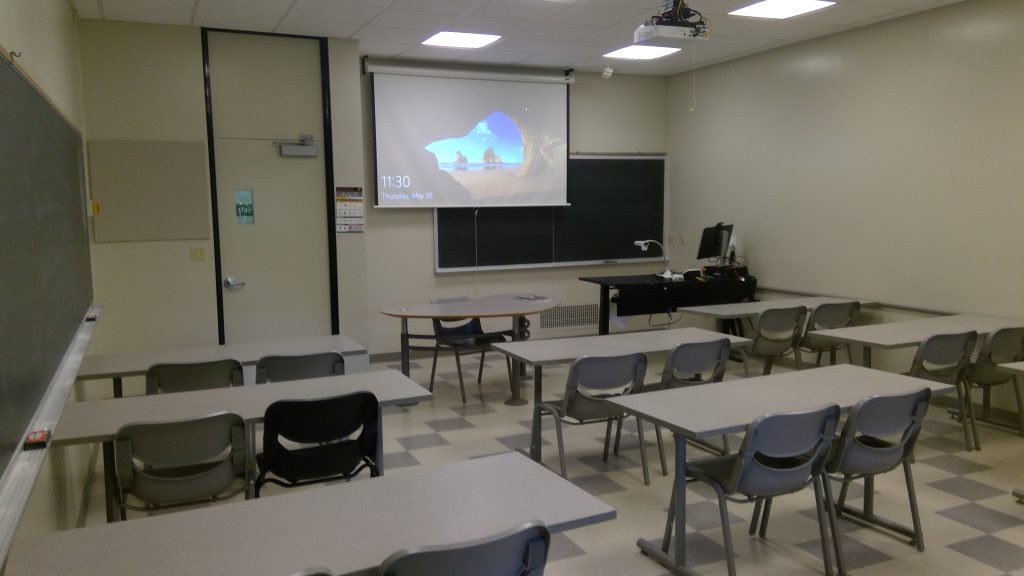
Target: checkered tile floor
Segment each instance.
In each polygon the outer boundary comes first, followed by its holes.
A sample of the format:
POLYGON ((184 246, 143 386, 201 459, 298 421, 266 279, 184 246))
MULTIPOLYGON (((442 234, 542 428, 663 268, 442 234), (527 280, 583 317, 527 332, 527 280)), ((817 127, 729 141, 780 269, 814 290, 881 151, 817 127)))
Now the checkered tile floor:
MULTIPOLYGON (((848 572, 866 575, 1024 575, 1024 508, 1009 493, 1016 487, 1024 487, 1024 439, 1002 431, 981 427, 983 452, 964 452, 961 428, 940 407, 933 407, 918 444, 914 472, 927 548, 924 554, 878 531, 842 521, 848 572)), ((565 427, 569 480, 617 509, 616 520, 556 535, 547 570, 548 575, 661 575, 667 572, 639 552, 636 539, 660 540, 670 493, 671 476, 662 476, 652 427, 646 435, 653 484, 644 487, 636 425, 626 424, 619 455, 602 462, 603 425, 565 427)), ((435 465, 528 446, 532 405, 513 407, 502 403, 510 395, 505 370, 498 357, 488 357, 481 386, 476 383, 476 361, 463 361, 469 403, 462 405, 452 357, 440 358, 433 401, 414 406, 388 408, 384 416, 386 470, 394 474, 407 467, 435 465)), ((812 491, 776 499, 767 540, 747 536, 746 529, 753 506, 734 504, 730 506, 739 575, 823 574, 812 491)), ((687 497, 688 553, 691 564, 707 576, 727 574, 715 495, 708 487, 691 483, 687 497)), ((876 479, 876 511, 902 523, 911 522, 902 473, 898 470, 876 479)), ((555 398, 564 386, 568 366, 544 369, 545 398, 555 398)), ((544 463, 556 471, 559 467, 552 422, 544 419, 544 463)), ((426 386, 431 366, 428 359, 413 363, 411 377, 426 386)), ((863 492, 858 485, 850 489, 850 504, 859 507, 863 492)), ((742 378, 742 367, 731 363, 728 378, 742 378)), ((532 380, 527 380, 522 396, 533 399, 532 380)), ((690 449, 691 458, 702 458, 701 450, 690 449)), ((661 358, 650 358, 650 367, 660 366, 661 358)))
MULTIPOLYGON (((885 576, 945 575, 1024 576, 1024 505, 1017 504, 1010 491, 1024 487, 1024 438, 989 428, 980 428, 983 452, 964 452, 961 429, 942 408, 933 406, 919 441, 913 468, 927 547, 924 554, 880 532, 848 522, 841 522, 848 570, 856 575, 885 576)), ((550 576, 581 575, 661 576, 667 572, 638 551, 636 539, 660 540, 670 495, 671 476, 662 476, 651 426, 647 435, 652 485, 643 486, 635 421, 624 429, 620 454, 602 462, 603 425, 565 427, 569 480, 614 507, 619 515, 616 520, 555 535, 546 573, 550 576)), ((407 407, 387 407, 384 416, 384 467, 392 475, 420 466, 433 466, 528 446, 532 404, 512 407, 503 403, 510 393, 504 364, 497 355, 488 356, 482 385, 476 384, 476 361, 464 360, 468 404, 461 404, 454 360, 449 355, 440 358, 433 401, 407 407)), ((731 504, 730 509, 739 575, 823 574, 812 491, 808 491, 776 499, 766 540, 746 535, 753 505, 731 504)), ((692 483, 687 494, 688 556, 691 564, 707 576, 726 575, 718 510, 712 489, 692 483)), ((876 511, 898 522, 910 524, 903 476, 898 470, 876 479, 876 511)), ((563 388, 568 366, 544 368, 545 398, 555 398, 563 388)), ((544 463, 555 470, 559 469, 552 421, 544 419, 544 463)), ((411 378, 426 386, 430 376, 430 358, 413 362, 411 378)), ((99 492, 92 500, 88 523, 103 522, 99 492)), ((859 506, 863 491, 857 485, 850 489, 849 504, 859 506)), ((663 358, 650 357, 648 378, 654 378, 663 358)), ((727 378, 742 378, 742 366, 732 363, 727 378)), ((526 380, 523 397, 533 399, 532 380, 526 380)), ((397 364, 374 364, 371 369, 398 368, 397 364)), ((704 456, 699 449, 690 449, 691 459, 704 456)), ((673 464, 669 451, 669 475, 673 464)))

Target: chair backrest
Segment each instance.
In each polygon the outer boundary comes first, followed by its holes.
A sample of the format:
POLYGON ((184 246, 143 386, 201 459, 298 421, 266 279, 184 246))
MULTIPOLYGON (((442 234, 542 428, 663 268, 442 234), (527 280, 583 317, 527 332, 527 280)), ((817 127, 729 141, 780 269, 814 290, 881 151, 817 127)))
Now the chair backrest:
POLYGON ((292 482, 357 472, 365 465, 379 471, 380 462, 376 462, 377 437, 380 433, 380 414, 376 397, 371 392, 358 392, 334 397, 305 400, 282 400, 272 403, 264 414, 263 467, 278 476, 292 482), (299 444, 317 444, 312 449, 292 449, 282 441, 299 444))
POLYGON ((604 400, 609 398, 642 391, 647 362, 646 354, 641 353, 619 356, 605 356, 581 357, 574 361, 569 371, 563 403, 564 414, 579 420, 586 420, 610 418, 621 415, 622 409, 610 404, 604 400))
POLYGON ((449 576, 476 575, 499 576, 539 576, 543 574, 550 545, 550 532, 540 521, 531 521, 518 528, 485 538, 458 544, 410 548, 396 552, 383 561, 379 569, 379 576, 449 576))
POLYGON ((151 394, 190 391, 242 385, 242 366, 238 361, 229 359, 207 362, 171 364, 159 364, 151 366, 146 372, 146 393, 151 394))
POLYGON ((927 411, 932 391, 926 387, 917 391, 900 395, 874 396, 863 399, 851 408, 828 465, 829 472, 856 475, 862 474, 867 475, 881 473, 893 469, 911 455, 927 411))
POLYGON ((237 414, 222 412, 194 419, 164 422, 131 424, 121 427, 115 438, 115 471, 121 503, 125 503, 124 495, 131 494, 147 505, 158 507, 210 500, 236 493, 244 487, 247 460, 246 439, 243 420, 237 414), (228 491, 239 478, 244 482, 235 491, 228 491))
POLYGON ((918 347, 908 375, 948 384, 954 384, 962 378, 969 365, 972 352, 977 340, 977 335, 975 331, 961 333, 933 335, 925 339, 918 347))
POLYGON ((823 471, 840 414, 839 406, 834 404, 803 412, 762 415, 748 426, 743 442, 737 454, 732 472, 724 486, 727 493, 737 492, 751 496, 775 496, 800 490, 823 471))
POLYGON ((860 311, 860 302, 852 300, 852 302, 830 303, 821 304, 813 309, 810 313, 806 328, 809 331, 849 327, 856 321, 860 311))
POLYGON ((729 338, 723 338, 707 342, 686 343, 677 345, 666 359, 659 388, 667 389, 711 382, 718 382, 723 379, 731 347, 729 338))
POLYGON ((983 343, 977 359, 970 367, 966 377, 969 382, 981 385, 992 385, 1005 383, 1013 379, 1014 374, 997 370, 998 364, 1014 362, 1024 360, 1024 327, 998 329, 988 334, 983 343))
POLYGON ((807 309, 803 306, 788 308, 776 308, 765 310, 759 315, 755 326, 749 353, 754 356, 778 356, 788 353, 796 344, 802 332, 807 309))
POLYGON ((338 352, 327 352, 316 354, 285 356, 281 355, 263 357, 258 362, 256 368, 256 383, 264 383, 313 378, 344 374, 344 357, 338 352))
MULTIPOLYGON (((432 320, 433 328, 435 336, 451 336, 479 334, 483 332, 482 324, 480 318, 460 318, 462 319, 440 320, 436 319, 432 320)), ((432 304, 448 303, 457 302, 468 301, 470 297, 462 296, 455 297, 437 298, 431 301, 432 304)))

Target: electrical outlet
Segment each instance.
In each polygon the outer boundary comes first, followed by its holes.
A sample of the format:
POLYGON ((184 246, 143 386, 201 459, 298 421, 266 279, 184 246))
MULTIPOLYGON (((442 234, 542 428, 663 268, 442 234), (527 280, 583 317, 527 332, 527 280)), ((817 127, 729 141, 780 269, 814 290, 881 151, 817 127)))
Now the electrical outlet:
POLYGON ((674 244, 676 240, 675 241, 676 236, 674 233, 670 232, 667 235, 667 243, 670 244, 674 244))
POLYGON ((205 249, 200 246, 195 246, 189 248, 190 261, 206 261, 205 249))

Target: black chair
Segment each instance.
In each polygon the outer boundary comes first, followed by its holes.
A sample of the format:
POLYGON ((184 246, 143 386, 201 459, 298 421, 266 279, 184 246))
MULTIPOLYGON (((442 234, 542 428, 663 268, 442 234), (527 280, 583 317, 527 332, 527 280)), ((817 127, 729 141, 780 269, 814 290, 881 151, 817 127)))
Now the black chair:
POLYGON ((827 472, 838 477, 842 483, 837 506, 839 517, 848 517, 873 526, 884 528, 909 538, 919 551, 924 551, 923 535, 910 465, 914 447, 927 411, 931 395, 929 387, 902 395, 868 397, 862 400, 851 409, 826 468, 827 472), (901 465, 903 466, 913 526, 912 530, 873 514, 874 476, 892 470, 901 465), (864 478, 865 504, 863 511, 846 507, 845 502, 850 482, 859 478, 864 478))
MULTIPOLYGON (((464 404, 467 400, 461 364, 461 354, 469 354, 480 353, 480 362, 478 372, 478 385, 482 380, 482 372, 486 352, 493 344, 507 341, 506 336, 512 333, 508 331, 488 333, 484 332, 480 318, 462 318, 460 319, 442 320, 436 319, 432 321, 435 340, 429 390, 433 393, 438 354, 442 351, 450 351, 454 353, 459 381, 462 401, 464 404)), ((465 301, 468 297, 437 298, 431 302, 435 304, 465 301)), ((511 361, 506 355, 505 360, 510 382, 512 381, 511 361)))
POLYGON ((822 408, 798 413, 762 415, 748 426, 742 445, 736 454, 708 458, 687 463, 687 474, 711 486, 717 493, 723 531, 728 573, 732 576, 736 575, 727 501, 756 503, 749 534, 754 535, 756 525, 761 522, 760 536, 764 539, 773 497, 796 492, 811 484, 814 490, 825 571, 828 576, 832 575, 832 557, 827 534, 831 529, 839 573, 845 573, 840 552, 830 488, 823 478, 825 466, 840 413, 839 407, 833 404, 822 408))
POLYGON ((264 383, 342 375, 345 373, 344 358, 339 352, 327 352, 318 354, 296 355, 282 355, 266 356, 259 359, 256 368, 256 384, 264 383))
POLYGON ((540 521, 531 521, 518 528, 495 535, 463 543, 448 545, 427 546, 402 550, 391 555, 381 565, 378 572, 379 576, 542 576, 550 547, 550 532, 540 521))
POLYGON ((146 394, 170 393, 235 386, 243 385, 242 366, 238 361, 229 359, 208 362, 190 363, 156 364, 150 367, 146 374, 146 394))
POLYGON ((261 486, 269 482, 284 487, 293 487, 334 480, 348 480, 367 467, 373 477, 381 474, 381 463, 377 461, 380 435, 380 414, 378 402, 373 394, 368 392, 359 392, 351 394, 312 400, 284 400, 275 402, 267 408, 264 421, 263 450, 256 458, 259 473, 254 485, 255 497, 259 498, 261 486))

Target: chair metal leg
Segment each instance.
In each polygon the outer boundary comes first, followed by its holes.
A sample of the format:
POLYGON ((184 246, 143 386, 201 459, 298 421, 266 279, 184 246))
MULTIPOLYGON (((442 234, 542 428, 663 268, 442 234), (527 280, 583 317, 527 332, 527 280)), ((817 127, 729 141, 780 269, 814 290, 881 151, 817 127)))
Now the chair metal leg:
MULTIPOLYGON (((562 478, 567 478, 567 466, 564 446, 561 420, 557 413, 551 412, 555 422, 556 437, 559 452, 560 468, 562 478)), ((542 413, 549 410, 538 408, 542 410, 542 413)))
POLYGON ((837 512, 835 502, 829 477, 824 474, 821 479, 825 494, 825 500, 828 516, 830 529, 832 536, 837 570, 840 575, 845 575, 845 558, 842 546, 841 537, 838 528, 837 512))
POLYGON ((620 451, 621 434, 625 417, 621 417, 617 419, 616 429, 616 433, 614 447, 614 454, 618 455, 620 451))
POLYGON ((1024 392, 1018 378, 1014 376, 1013 385, 1017 404, 1018 414, 1018 422, 1019 432, 1022 437, 1024 437, 1024 392))
POLYGON ((960 413, 960 418, 964 437, 965 449, 969 451, 973 449, 973 447, 969 430, 969 424, 967 421, 968 415, 962 384, 959 380, 955 385, 960 413))
POLYGON ((769 375, 773 364, 773 358, 765 358, 764 363, 762 375, 769 375))
POLYGON ((667 465, 663 441, 662 434, 660 427, 661 426, 655 425, 656 438, 658 447, 663 476, 667 476, 667 465))
POLYGON ((821 476, 817 476, 812 481, 812 485, 815 498, 819 531, 826 576, 832 576, 834 575, 831 548, 829 541, 823 491, 821 483, 821 476))
POLYGON ((802 369, 802 356, 799 347, 793 347, 794 352, 796 371, 802 369))
POLYGON ((721 487, 713 485, 717 495, 718 499, 725 551, 728 572, 729 576, 736 576, 734 553, 732 538, 727 507, 727 501, 721 487))
POLYGON ((908 460, 904 460, 903 465, 905 476, 915 538, 916 549, 920 552, 924 552, 924 547, 923 534, 918 506, 916 496, 916 492, 913 480, 910 463, 908 460))
POLYGON ((486 349, 482 349, 478 371, 478 384, 482 383, 482 372, 484 364, 485 359, 486 349))
POLYGON ((439 347, 435 346, 433 353, 433 358, 432 365, 430 382, 429 387, 429 391, 433 393, 437 361, 438 357, 439 347))
POLYGON ((744 371, 744 377, 747 378, 750 376, 749 372, 748 355, 744 352, 741 351, 742 358, 744 371))
POLYGON ((603 461, 607 462, 609 453, 610 443, 612 424, 615 419, 610 417, 607 422, 603 455, 603 461))
POLYGON ((462 372, 460 354, 456 349, 455 354, 455 358, 456 362, 461 394, 462 402, 464 405, 467 401, 463 375, 462 372))
POLYGON ((816 366, 820 366, 824 351, 820 350, 817 353, 815 363, 816 366))
POLYGON ((759 537, 763 539, 766 537, 767 528, 773 502, 773 498, 770 497, 766 499, 761 518, 760 527, 758 533, 759 537))
POLYGON ((835 365, 837 362, 837 349, 834 349, 834 348, 829 351, 830 365, 835 365))
MULTIPOLYGON (((971 385, 965 381, 964 384, 968 418, 969 418, 974 447, 974 450, 981 450, 981 445, 977 427, 977 421, 974 412, 973 403, 971 399, 971 385)), ((985 393, 989 391, 989 387, 985 387, 985 393)))
POLYGON ((751 536, 755 535, 759 523, 763 505, 765 500, 760 499, 755 501, 755 505, 748 530, 748 534, 751 536))
MULTIPOLYGON (((638 434, 640 446, 641 461, 644 480, 644 485, 649 487, 650 483, 648 461, 647 459, 646 444, 644 438, 643 423, 637 415, 638 434)), ((620 431, 621 429, 621 425, 622 419, 620 419, 620 431)))
POLYGON ((838 517, 842 517, 842 513, 845 506, 845 501, 848 494, 848 489, 851 481, 849 477, 844 476, 841 483, 840 493, 836 508, 838 517))

